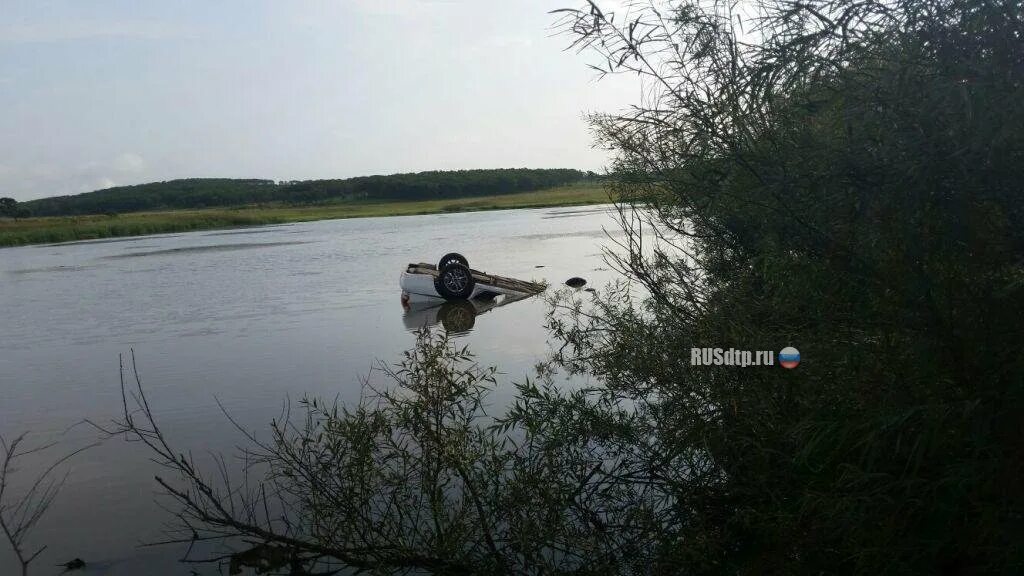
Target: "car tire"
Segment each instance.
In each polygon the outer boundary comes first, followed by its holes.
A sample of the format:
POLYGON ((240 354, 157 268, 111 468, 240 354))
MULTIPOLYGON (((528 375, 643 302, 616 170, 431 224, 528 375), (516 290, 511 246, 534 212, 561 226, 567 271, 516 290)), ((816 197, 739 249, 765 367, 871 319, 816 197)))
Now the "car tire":
POLYGON ((438 271, 442 270, 449 264, 457 263, 468 268, 469 267, 468 260, 461 254, 452 252, 444 255, 439 261, 437 267, 438 271))
POLYGON ((447 300, 461 300, 468 299, 471 295, 475 286, 475 281, 469 268, 461 263, 452 263, 442 268, 434 281, 435 288, 439 295, 447 300))

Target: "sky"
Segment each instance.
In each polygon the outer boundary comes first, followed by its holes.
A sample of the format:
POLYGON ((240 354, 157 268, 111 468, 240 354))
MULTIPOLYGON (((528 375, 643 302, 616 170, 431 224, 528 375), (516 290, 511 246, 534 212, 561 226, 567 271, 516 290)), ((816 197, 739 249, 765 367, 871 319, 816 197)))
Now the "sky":
POLYGON ((578 6, 579 0, 174 0, 0 0, 0 195, 22 200, 84 192, 112 186, 190 177, 265 178, 279 180, 334 178, 413 171, 510 167, 568 167, 599 171, 609 162, 609 152, 596 148, 586 120, 587 113, 620 111, 639 99, 639 88, 631 77, 598 78, 586 65, 593 57, 566 50, 570 39, 554 31, 552 9, 578 6))

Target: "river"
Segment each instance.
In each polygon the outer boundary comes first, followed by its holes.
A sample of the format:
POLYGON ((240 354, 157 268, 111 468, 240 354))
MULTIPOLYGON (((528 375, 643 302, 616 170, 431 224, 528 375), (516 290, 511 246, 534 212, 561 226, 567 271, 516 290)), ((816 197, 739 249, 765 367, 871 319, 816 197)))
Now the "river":
MULTIPOLYGON (((550 349, 543 323, 547 307, 541 297, 513 303, 471 318, 438 315, 438 310, 404 310, 397 279, 407 262, 432 262, 451 250, 467 255, 473 268, 517 278, 545 280, 558 289, 568 277, 581 276, 597 289, 614 278, 600 252, 619 228, 606 206, 323 221, 239 230, 215 231, 0 249, 0 432, 6 439, 30 430, 29 442, 60 441, 48 454, 55 455, 86 443, 96 435, 81 420, 107 421, 119 415, 118 356, 134 350, 143 382, 161 425, 174 443, 199 453, 228 452, 244 440, 218 409, 218 400, 244 427, 262 431, 287 400, 312 395, 354 403, 359 399, 363 382, 377 361, 393 362, 414 342, 413 328, 443 319, 485 364, 499 365, 504 383, 523 377, 550 349)), ((154 467, 138 444, 111 439, 71 460, 67 484, 28 542, 48 547, 33 566, 32 574, 58 574, 55 565, 80 556, 88 565, 80 574, 187 574, 196 567, 176 563, 183 548, 139 546, 161 539, 166 514, 155 505, 154 467)), ((17 565, 4 542, 0 546, 0 574, 15 574, 17 565)), ((35 472, 31 463, 18 473, 24 479, 35 472)))

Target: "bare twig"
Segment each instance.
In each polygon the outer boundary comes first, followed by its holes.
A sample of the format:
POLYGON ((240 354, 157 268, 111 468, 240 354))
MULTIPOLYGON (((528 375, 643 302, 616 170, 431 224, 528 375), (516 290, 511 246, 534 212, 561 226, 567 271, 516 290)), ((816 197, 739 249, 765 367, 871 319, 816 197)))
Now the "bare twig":
POLYGON ((46 549, 45 545, 33 550, 27 547, 26 539, 31 531, 50 508, 68 477, 68 473, 58 474, 58 469, 74 457, 98 444, 94 443, 73 450, 57 458, 36 475, 24 492, 16 496, 11 495, 13 478, 18 469, 18 462, 28 456, 38 455, 55 447, 57 443, 51 442, 32 447, 22 447, 29 433, 23 432, 9 441, 0 435, 0 529, 18 560, 22 576, 27 576, 30 564, 46 549))

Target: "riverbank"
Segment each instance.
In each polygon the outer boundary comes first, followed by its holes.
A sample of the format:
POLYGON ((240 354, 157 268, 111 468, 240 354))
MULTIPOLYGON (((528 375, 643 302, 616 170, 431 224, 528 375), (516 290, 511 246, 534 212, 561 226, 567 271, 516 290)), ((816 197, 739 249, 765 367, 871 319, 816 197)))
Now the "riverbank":
POLYGON ((394 216, 524 208, 535 208, 599 204, 609 202, 608 192, 601 185, 581 184, 522 193, 436 200, 379 202, 343 202, 310 206, 250 206, 231 208, 128 213, 115 215, 95 215, 72 217, 48 217, 0 221, 0 247, 201 230, 218 229, 332 219, 394 216))

